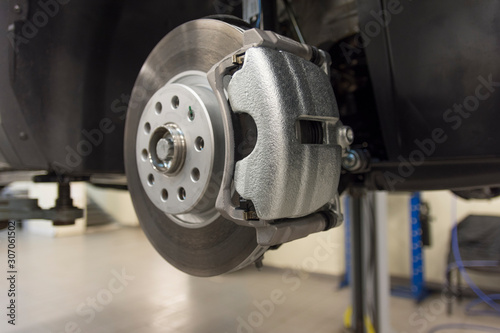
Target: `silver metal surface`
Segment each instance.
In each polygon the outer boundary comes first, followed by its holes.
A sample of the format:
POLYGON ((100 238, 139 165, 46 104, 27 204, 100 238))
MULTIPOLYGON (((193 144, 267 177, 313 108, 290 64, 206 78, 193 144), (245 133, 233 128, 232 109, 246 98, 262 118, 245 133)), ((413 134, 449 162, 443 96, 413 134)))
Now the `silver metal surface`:
POLYGON ((329 230, 340 226, 344 220, 341 207, 339 195, 337 193, 330 203, 326 206, 322 207, 321 211, 300 218, 292 219, 284 219, 271 223, 266 226, 256 228, 257 236, 257 240, 260 245, 267 246, 272 246, 281 244, 306 237, 310 234, 329 230))
MULTIPOLYGON (((233 133, 232 112, 228 102, 226 93, 235 64, 242 65, 247 50, 253 47, 260 46, 265 46, 277 50, 286 50, 304 59, 309 60, 313 57, 314 50, 309 46, 301 44, 272 32, 267 32, 255 29, 251 29, 244 32, 244 45, 239 49, 231 53, 210 69, 207 75, 208 79, 220 105, 222 116, 224 131, 227 133, 233 133)), ((226 135, 225 140, 226 151, 225 156, 225 163, 221 187, 217 198, 216 205, 217 210, 226 218, 240 225, 258 228, 269 226, 269 222, 262 218, 258 220, 252 219, 246 219, 247 214, 234 203, 232 199, 232 192, 234 175, 235 155, 235 145, 233 135, 226 135)), ((327 143, 335 143, 338 137, 338 132, 334 122, 325 122, 327 143)), ((319 49, 319 64, 321 69, 329 77, 331 61, 329 55, 319 49)), ((300 84, 297 84, 294 89, 298 88, 300 84)), ((325 86, 329 87, 329 83, 325 86)))
MULTIPOLYGON (((156 92, 169 83, 193 87, 191 83, 182 82, 172 83, 179 74, 194 70, 205 74, 219 61, 243 46, 243 34, 241 29, 221 21, 210 19, 203 19, 185 23, 175 29, 159 42, 146 61, 135 84, 129 105, 125 135, 125 156, 128 184, 136 212, 145 233, 158 252, 168 261, 183 272, 198 276, 210 276, 217 275, 241 268, 252 263, 266 251, 268 247, 257 245, 255 229, 238 225, 227 220, 213 207, 205 212, 192 212, 185 214, 168 214, 149 199, 143 178, 140 174, 139 165, 152 169, 150 162, 137 164, 137 141, 143 133, 139 124, 147 104, 156 92)), ((213 130, 213 134, 223 141, 213 147, 222 151, 223 159, 214 158, 212 165, 212 176, 223 177, 214 170, 224 167, 224 151, 226 138, 223 131, 213 130)), ((215 200, 219 191, 216 183, 216 188, 208 187, 205 192, 205 198, 215 200)), ((177 120, 171 120, 182 128, 185 127, 177 120)), ((194 121, 200 120, 195 109, 194 121)), ((189 147, 190 140, 186 135, 186 147, 189 147)), ((188 150, 185 163, 188 163, 189 155, 188 150)), ((191 119, 189 112, 184 119, 191 119)), ((195 207, 203 206, 202 200, 195 207)), ((144 139, 144 147, 150 142, 144 139)), ((210 118, 212 128, 215 120, 210 118)))
POLYGON ((234 182, 237 192, 244 198, 252 201, 259 218, 266 220, 305 216, 314 212, 324 206, 336 195, 341 165, 341 147, 336 141, 325 144, 302 144, 297 137, 296 128, 298 119, 310 120, 322 122, 326 138, 338 138, 337 132, 342 126, 338 119, 339 115, 333 91, 328 78, 319 67, 303 59, 289 53, 276 51, 268 48, 251 48, 246 51, 244 64, 241 70, 235 73, 228 87, 229 101, 234 112, 244 112, 252 116, 257 126, 258 134, 256 146, 250 155, 236 163, 234 182))
POLYGON ((355 151, 348 151, 344 157, 343 155, 342 166, 347 170, 354 170, 358 169, 361 165, 361 162, 359 157, 356 153, 355 151))
POLYGON ((173 220, 187 227, 201 227, 214 220, 218 215, 214 208, 216 197, 213 193, 218 192, 222 170, 222 162, 224 157, 223 132, 218 105, 209 85, 205 73, 197 71, 187 71, 174 77, 152 96, 145 108, 138 126, 137 147, 137 165, 143 186, 149 198, 159 209, 172 216, 173 220))
POLYGON ((177 171, 181 169, 184 164, 186 153, 186 141, 183 133, 177 125, 173 123, 168 123, 163 126, 158 127, 150 137, 149 150, 149 161, 156 170, 170 176, 176 175, 177 171))
POLYGON ((369 158, 365 150, 359 149, 347 149, 344 153, 342 161, 342 167, 348 171, 353 173, 357 173, 365 171, 369 166, 369 158))
POLYGON ((347 149, 353 143, 354 139, 354 133, 351 127, 347 126, 343 126, 339 128, 337 141, 340 146, 344 149, 347 149))
MULTIPOLYGON (((155 175, 155 170, 149 160, 149 150, 145 163, 141 152, 149 146, 148 136, 137 135, 137 164, 143 187, 152 202, 175 222, 189 228, 200 228, 212 222, 219 216, 214 206, 222 172, 223 158, 217 158, 221 153, 224 157, 224 145, 214 142, 224 140, 224 131, 220 128, 219 113, 217 103, 206 80, 206 71, 221 58, 242 45, 242 30, 217 20, 197 20, 182 25, 164 39, 156 50, 149 57, 142 70, 135 87, 139 101, 132 100, 132 106, 142 103, 145 98, 149 101, 141 118, 141 123, 145 127, 147 121, 143 121, 144 117, 151 117, 153 122, 149 124, 152 131, 168 122, 172 122, 180 126, 186 138, 186 163, 175 179, 169 179, 162 175, 155 175), (185 104, 177 106, 184 112, 173 112, 172 101, 165 97, 165 111, 157 115, 156 105, 148 95, 160 96, 160 90, 171 97, 176 93, 186 97, 178 101, 185 104), (194 149, 195 141, 199 136, 203 139, 203 149, 199 151, 194 149), (199 181, 193 182, 192 172, 194 168, 198 168, 200 175, 199 181), (147 182, 150 174, 155 178, 153 187, 147 182), (170 96, 166 93, 166 83, 177 86, 168 88, 170 96), (185 192, 185 199, 180 201, 181 196, 182 188, 185 192), (197 103, 198 110, 187 102, 197 103), (198 129, 202 129, 201 135, 196 134, 198 129), (167 192, 167 200, 165 200, 164 188, 167 192)), ((138 135, 145 128, 138 125, 138 135)))
POLYGON ((129 184, 138 215, 145 232, 162 255, 180 269, 198 276, 209 276, 241 268, 261 257, 269 245, 288 241, 336 226, 342 220, 341 214, 332 209, 330 204, 337 194, 342 146, 347 139, 345 129, 338 119, 338 110, 325 68, 329 63, 328 55, 318 50, 271 33, 255 31, 249 33, 228 24, 212 20, 200 20, 184 24, 162 40, 145 63, 133 92, 127 122, 127 130, 134 133, 134 163, 128 166, 127 172, 138 177, 129 177, 129 184), (258 131, 257 143, 252 153, 235 165, 234 136, 229 100, 234 112, 244 112, 253 117, 258 131), (234 189, 244 198, 252 201, 259 220, 245 220, 246 212, 238 208, 233 200, 234 189), (314 135, 309 135, 300 128, 313 122, 314 135), (231 44, 231 51, 222 53, 227 43, 231 44), (315 139, 317 144, 308 144, 309 137, 315 139))
POLYGON ((294 40, 277 34, 271 31, 256 29, 251 29, 244 32, 244 44, 250 47, 265 47, 290 52, 307 60, 311 60, 314 55, 313 46, 302 44, 294 40))
POLYGON ((257 240, 260 245, 272 246, 281 244, 305 237, 313 233, 325 231, 335 226, 336 217, 332 214, 324 212, 326 213, 315 213, 299 219, 288 219, 276 222, 267 227, 257 228, 257 240))
MULTIPOLYGON (((226 218, 238 224, 245 226, 267 225, 267 223, 256 223, 253 221, 247 221, 244 217, 244 211, 240 209, 235 204, 232 199, 232 194, 234 170, 235 146, 234 137, 230 135, 226 135, 224 140, 225 146, 225 161, 221 187, 218 194, 216 204, 216 209, 226 218)), ((227 98, 226 91, 227 83, 230 73, 230 68, 234 67, 234 56, 243 53, 247 48, 243 46, 239 49, 232 52, 211 68, 207 75, 210 84, 218 100, 221 109, 224 131, 226 133, 234 133, 231 115, 231 110, 227 98)))

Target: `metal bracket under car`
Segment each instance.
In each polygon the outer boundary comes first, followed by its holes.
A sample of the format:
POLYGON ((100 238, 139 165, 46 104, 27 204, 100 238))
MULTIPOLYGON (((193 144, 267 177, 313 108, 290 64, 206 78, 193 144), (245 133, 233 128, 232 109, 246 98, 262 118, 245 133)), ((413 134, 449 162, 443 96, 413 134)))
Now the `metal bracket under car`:
POLYGON ((0 200, 0 221, 14 220, 17 221, 29 219, 53 220, 54 225, 69 225, 74 224, 76 219, 83 217, 84 211, 73 206, 63 207, 56 207, 49 209, 42 209, 39 207, 37 199, 21 198, 9 198, 0 200))
MULTIPOLYGON (((6 221, 12 220, 17 221, 32 219, 52 220, 54 226, 65 226, 75 224, 76 219, 84 217, 84 210, 74 206, 71 194, 70 180, 79 181, 85 180, 85 177, 67 177, 58 181, 58 195, 55 202, 55 206, 49 209, 42 209, 38 204, 38 199, 34 199, 21 197, 11 196, 0 198, 0 229, 6 228, 7 224, 6 221)), ((57 176, 50 174, 38 174, 38 172, 32 172, 30 173, 14 173, 5 177, 4 181, 13 182, 11 181, 22 179, 27 176, 37 182, 52 182, 58 180, 57 176)))
POLYGON ((337 189, 340 174, 342 153, 352 142, 352 131, 341 124, 335 99, 324 64, 330 61, 325 54, 310 46, 298 43, 270 32, 253 29, 244 33, 245 46, 221 61, 208 72, 207 76, 222 109, 226 144, 224 173, 216 207, 223 216, 238 224, 256 228, 259 245, 271 246, 296 239, 340 225, 343 219, 339 209, 337 189), (234 134, 231 119, 231 112, 249 114, 255 121, 257 128, 257 143, 250 155, 240 161, 235 161, 234 134), (233 204, 231 190, 233 179, 235 188, 242 198, 252 202, 255 212, 249 212, 233 204), (224 90, 229 98, 230 107, 224 90))

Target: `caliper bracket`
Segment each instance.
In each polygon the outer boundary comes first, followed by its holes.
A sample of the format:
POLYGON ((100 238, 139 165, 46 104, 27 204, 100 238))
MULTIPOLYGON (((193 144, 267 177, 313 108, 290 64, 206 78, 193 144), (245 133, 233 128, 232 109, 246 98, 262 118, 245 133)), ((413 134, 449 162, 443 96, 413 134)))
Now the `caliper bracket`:
POLYGON ((269 246, 304 237, 311 233, 325 230, 340 225, 343 219, 338 206, 332 207, 332 200, 338 199, 337 189, 342 151, 349 144, 341 134, 346 132, 338 118, 338 110, 328 76, 330 61, 327 54, 310 46, 301 44, 270 32, 254 29, 244 32, 245 45, 216 64, 206 75, 221 107, 225 138, 225 163, 221 186, 216 203, 217 210, 226 218, 238 224, 256 228, 259 244, 269 246), (235 163, 234 134, 228 95, 235 112, 246 112, 255 119, 258 130, 257 144, 251 154, 241 161, 235 163), (252 200, 257 214, 249 214, 232 201, 233 178, 237 191, 243 198, 252 200), (265 167, 264 172, 253 173, 252 158, 256 168, 265 167), (290 172, 291 179, 281 176, 280 172, 290 172), (255 183, 263 184, 258 190, 253 190, 255 183), (273 182, 273 176, 278 176, 280 184, 273 182), (287 170, 296 162, 295 171, 287 170), (291 201, 286 198, 287 194, 295 196, 291 201), (307 126, 312 126, 307 136, 307 126))

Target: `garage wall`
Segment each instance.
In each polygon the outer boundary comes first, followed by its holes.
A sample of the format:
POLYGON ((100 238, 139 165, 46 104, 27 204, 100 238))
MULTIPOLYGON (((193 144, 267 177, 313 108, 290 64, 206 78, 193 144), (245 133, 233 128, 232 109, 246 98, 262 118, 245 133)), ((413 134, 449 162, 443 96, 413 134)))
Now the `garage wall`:
MULTIPOLYGON (((459 221, 471 214, 484 215, 495 215, 500 216, 500 199, 484 200, 465 200, 455 197, 448 191, 422 192, 422 199, 428 202, 432 219, 431 226, 431 236, 432 246, 424 250, 425 269, 425 280, 439 283, 444 282, 447 259, 450 247, 451 231, 455 219, 459 221)), ((397 276, 409 277, 410 263, 409 240, 410 236, 408 215, 409 211, 409 194, 391 194, 388 199, 389 256, 390 274, 397 276)), ((474 281, 483 288, 498 289, 498 276, 489 276, 470 274, 474 281)))

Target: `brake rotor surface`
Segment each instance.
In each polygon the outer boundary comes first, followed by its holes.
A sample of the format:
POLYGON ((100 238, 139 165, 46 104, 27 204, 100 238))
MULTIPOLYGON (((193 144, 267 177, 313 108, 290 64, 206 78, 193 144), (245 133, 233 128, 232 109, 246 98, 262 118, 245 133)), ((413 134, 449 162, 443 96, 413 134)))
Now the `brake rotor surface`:
POLYGON ((129 188, 134 206, 144 232, 159 253, 174 266, 187 273, 198 276, 213 276, 241 268, 253 262, 261 256, 267 248, 257 245, 255 228, 240 226, 221 217, 214 207, 224 161, 224 134, 220 122, 218 105, 206 79, 206 74, 212 66, 242 46, 243 38, 242 29, 214 19, 202 19, 183 24, 169 33, 154 49, 143 66, 134 87, 128 111, 125 134, 125 161, 129 188))

